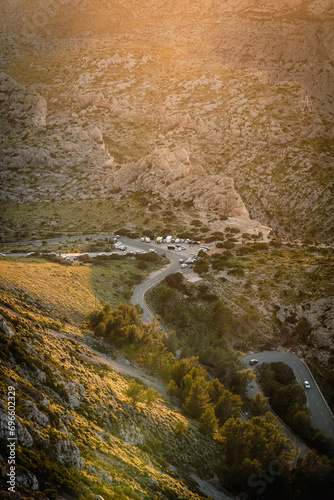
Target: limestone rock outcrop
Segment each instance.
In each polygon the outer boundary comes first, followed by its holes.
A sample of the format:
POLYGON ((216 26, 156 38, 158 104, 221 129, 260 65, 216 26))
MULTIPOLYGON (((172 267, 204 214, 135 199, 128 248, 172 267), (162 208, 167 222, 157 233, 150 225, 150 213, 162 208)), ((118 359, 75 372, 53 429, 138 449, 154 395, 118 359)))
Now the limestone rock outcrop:
POLYGON ((14 331, 2 315, 0 313, 0 331, 4 332, 7 337, 13 337, 15 336, 15 332, 14 331))
POLYGON ((74 469, 75 470, 83 470, 84 466, 84 461, 80 455, 80 451, 76 445, 72 441, 66 440, 61 440, 56 443, 55 447, 57 455, 57 459, 59 463, 66 466, 74 469))
POLYGON ((11 77, 5 73, 0 73, 0 118, 5 119, 13 123, 20 122, 24 122, 35 127, 46 126, 47 104, 46 99, 35 92, 31 92, 22 85, 18 83, 11 77))
MULTIPOLYGON (((16 424, 17 436, 18 440, 22 446, 31 447, 33 444, 33 440, 30 434, 27 430, 22 424, 18 418, 16 424)), ((0 399, 0 438, 7 439, 8 435, 8 415, 6 407, 4 403, 0 399)))
MULTIPOLYGON (((93 0, 79 1, 59 0, 52 5, 42 0, 9 2, 5 0, 0 0, 1 17, 0 24, 1 31, 12 31, 22 34, 38 33, 49 34, 54 33, 66 36, 70 33, 84 32, 87 37, 101 32, 118 33, 121 24, 122 31, 130 35, 145 35, 145 39, 164 40, 167 45, 171 42, 181 42, 185 49, 198 54, 209 48, 212 60, 216 60, 233 68, 257 68, 268 72, 273 82, 285 80, 296 80, 304 85, 312 95, 322 100, 333 110, 334 103, 333 74, 334 43, 333 12, 334 6, 332 0, 187 0, 181 2, 152 0, 114 0, 112 10, 108 0, 93 0)), ((79 98, 82 105, 93 104, 108 108, 110 104, 105 100, 100 92, 83 95, 79 98)))
POLYGON ((111 189, 152 191, 164 198, 171 198, 185 202, 191 202, 195 208, 209 212, 215 212, 221 216, 250 218, 248 212, 239 194, 235 191, 233 179, 219 175, 209 175, 202 166, 192 164, 186 150, 181 147, 177 147, 172 150, 165 148, 156 148, 152 153, 138 162, 124 165, 113 173, 107 181, 111 189))
POLYGON ((50 424, 48 416, 46 415, 37 408, 36 404, 29 400, 23 400, 23 405, 25 408, 26 415, 25 415, 27 420, 30 420, 42 426, 46 426, 50 424))

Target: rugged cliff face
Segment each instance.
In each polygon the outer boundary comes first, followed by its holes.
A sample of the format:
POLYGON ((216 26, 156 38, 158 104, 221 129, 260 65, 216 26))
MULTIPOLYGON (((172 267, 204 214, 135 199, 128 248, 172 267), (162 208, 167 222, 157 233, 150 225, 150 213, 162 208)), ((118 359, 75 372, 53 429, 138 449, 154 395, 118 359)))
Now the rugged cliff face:
POLYGON ((2 29, 24 33, 43 33, 61 36, 77 35, 83 32, 87 35, 106 33, 113 35, 129 34, 176 44, 182 47, 192 56, 205 53, 205 60, 216 61, 236 69, 257 68, 268 72, 273 83, 285 80, 295 80, 303 84, 311 95, 321 100, 333 111, 334 101, 334 71, 332 63, 334 56, 334 9, 332 0, 214 0, 168 0, 162 3, 156 0, 143 1, 127 0, 109 1, 86 0, 82 1, 57 0, 46 2, 36 0, 30 2, 18 1, 0 1, 0 8, 3 15, 1 23, 2 29))
MULTIPOLYGON (((228 189, 239 214, 249 213, 250 217, 291 237, 310 237, 328 241, 333 239, 333 115, 330 111, 333 50, 333 2, 321 1, 268 2, 260 1, 165 1, 95 1, 73 2, 58 0, 47 3, 36 0, 32 2, 0 2, 1 16, 1 66, 4 72, 1 82, 1 163, 2 199, 23 202, 82 200, 111 197, 117 203, 115 190, 150 189, 165 196, 188 199, 192 192, 194 204, 201 210, 222 210, 223 202, 206 199, 208 193, 228 189), (146 159, 166 151, 173 152, 182 148, 187 151, 191 165, 201 165, 205 171, 196 188, 185 180, 172 178, 170 187, 161 184, 155 162, 153 177, 146 159), (128 172, 140 168, 142 172, 135 182, 128 172), (203 179, 210 184, 200 189, 203 179)), ((190 180, 195 172, 185 169, 190 180)))
POLYGON ((233 179, 217 175, 208 175, 203 166, 191 165, 187 151, 179 146, 172 151, 166 148, 157 148, 154 152, 138 162, 126 165, 112 174, 109 180, 112 189, 146 191, 151 191, 164 197, 192 204, 196 208, 204 212, 213 212, 220 216, 244 218, 248 219, 249 215, 239 195, 235 192, 233 179))

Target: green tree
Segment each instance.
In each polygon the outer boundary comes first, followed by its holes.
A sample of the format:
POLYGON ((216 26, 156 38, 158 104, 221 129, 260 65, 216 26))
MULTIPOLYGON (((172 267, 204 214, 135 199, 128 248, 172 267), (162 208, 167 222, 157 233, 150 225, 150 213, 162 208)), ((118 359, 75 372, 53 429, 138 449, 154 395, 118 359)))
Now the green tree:
POLYGON ((279 460, 284 465, 289 465, 294 456, 294 448, 292 442, 284 435, 282 426, 274 415, 268 412, 263 418, 259 417, 253 417, 250 421, 242 422, 240 418, 227 420, 220 430, 218 440, 222 444, 226 465, 231 468, 235 464, 241 463, 247 458, 252 461, 257 460, 262 466, 266 466, 273 460, 279 460))
POLYGON ((189 373, 187 373, 183 378, 181 382, 180 389, 180 398, 183 400, 181 401, 185 401, 187 397, 188 397, 194 380, 191 374, 189 373))
POLYGON ((291 426, 294 431, 298 433, 299 436, 305 439, 306 438, 310 435, 312 425, 311 422, 311 417, 309 413, 309 412, 298 410, 294 415, 292 422, 292 426, 291 426))
POLYGON ((145 392, 145 399, 146 403, 150 405, 155 402, 159 399, 159 395, 157 391, 151 387, 149 387, 145 392))
POLYGON ((194 418, 199 419, 206 408, 208 404, 210 399, 208 391, 208 384, 206 380, 202 377, 197 377, 194 381, 190 389, 189 395, 186 399, 183 407, 187 414, 188 414, 194 418))
POLYGON ((206 436, 208 436, 212 437, 216 432, 218 428, 218 419, 216 418, 214 409, 212 406, 208 406, 204 412, 202 414, 200 418, 200 421, 198 429, 200 432, 206 436))
POLYGON ((233 394, 229 391, 225 390, 223 394, 219 399, 215 408, 215 413, 218 419, 220 424, 222 425, 230 418, 238 414, 242 406, 242 401, 239 395, 233 394))
POLYGON ((332 497, 333 491, 334 469, 334 461, 325 456, 319 456, 315 450, 311 450, 302 458, 298 460, 297 465, 293 472, 293 478, 292 482, 293 488, 296 493, 295 500, 314 500, 315 498, 324 499, 328 499, 332 497))
POLYGON ((179 388, 176 384, 174 380, 170 380, 170 381, 167 388, 167 394, 171 396, 172 397, 179 397, 179 392, 180 392, 179 388))
POLYGON ((179 342, 176 334, 175 331, 172 331, 168 336, 165 342, 165 344, 167 348, 171 353, 175 354, 175 353, 179 346, 179 342))
POLYGON ((214 304, 213 309, 213 319, 214 323, 218 328, 224 326, 225 324, 232 325, 233 323, 233 315, 231 311, 223 302, 219 301, 218 301, 214 304))
POLYGON ((319 429, 317 429, 313 435, 311 439, 312 447, 316 449, 320 455, 326 455, 330 457, 334 457, 334 442, 333 437, 329 436, 326 435, 323 430, 319 429))
POLYGON ((188 372, 190 372, 193 367, 198 365, 198 358, 193 356, 190 360, 186 359, 182 359, 178 361, 173 365, 172 370, 172 375, 173 379, 178 386, 180 386, 183 378, 188 372))
POLYGON ((224 385, 217 379, 215 379, 209 382, 209 384, 208 389, 211 401, 214 405, 218 403, 219 399, 223 394, 225 390, 224 385))
POLYGON ((168 382, 171 380, 172 376, 172 363, 165 363, 162 368, 161 371, 161 377, 162 377, 164 381, 168 382))
POLYGON ((302 388, 299 383, 294 383, 286 386, 282 386, 276 393, 273 397, 271 401, 272 408, 276 411, 279 416, 284 419, 286 416, 290 407, 297 403, 301 405, 305 404, 306 400, 305 394, 302 388))
POLYGON ((95 328, 95 333, 97 336, 101 336, 101 337, 105 335, 106 333, 106 326, 104 322, 100 322, 95 328))
POLYGON ((232 377, 231 384, 233 392, 234 392, 242 396, 245 395, 247 386, 250 382, 256 379, 255 375, 254 374, 251 369, 245 369, 247 370, 235 371, 232 377))
POLYGON ((260 416, 265 414, 268 410, 268 405, 266 397, 264 396, 259 392, 257 392, 254 398, 251 399, 250 406, 250 410, 252 415, 255 416, 260 416))

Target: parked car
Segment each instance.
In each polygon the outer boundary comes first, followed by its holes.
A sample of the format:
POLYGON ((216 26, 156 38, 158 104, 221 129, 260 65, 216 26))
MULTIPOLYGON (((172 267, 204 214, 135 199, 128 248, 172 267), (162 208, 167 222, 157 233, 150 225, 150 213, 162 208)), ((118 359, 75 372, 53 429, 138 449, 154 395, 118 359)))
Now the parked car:
POLYGON ((256 359, 252 359, 249 361, 249 365, 254 365, 258 363, 258 360, 256 359))
POLYGON ((305 389, 310 389, 311 388, 310 383, 306 380, 305 379, 304 384, 305 389))
POLYGON ((184 263, 182 263, 181 266, 182 269, 188 267, 188 264, 184 263))

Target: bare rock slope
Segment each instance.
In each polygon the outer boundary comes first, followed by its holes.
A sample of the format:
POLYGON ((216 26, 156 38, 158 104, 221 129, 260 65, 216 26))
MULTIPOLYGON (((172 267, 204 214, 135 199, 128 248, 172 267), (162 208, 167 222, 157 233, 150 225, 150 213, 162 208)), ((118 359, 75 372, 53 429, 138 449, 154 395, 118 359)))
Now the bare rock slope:
POLYGON ((181 147, 177 147, 172 150, 165 148, 157 148, 152 154, 147 156, 138 162, 125 165, 115 172, 109 179, 112 189, 153 191, 163 197, 176 199, 185 202, 192 202, 194 207, 205 212, 215 212, 220 216, 249 218, 248 212, 239 194, 235 191, 233 179, 219 175, 209 175, 202 166, 191 164, 187 151, 181 147))
POLYGON ((162 41, 168 44, 177 44, 191 57, 205 52, 205 58, 225 64, 235 69, 256 68, 267 71, 274 83, 284 80, 295 80, 305 85, 311 95, 321 100, 332 110, 334 105, 334 71, 332 63, 334 58, 334 6, 332 0, 212 0, 168 0, 164 3, 157 0, 117 0, 87 0, 83 1, 57 0, 46 2, 39 0, 28 2, 21 0, 12 1, 0 0, 1 21, 0 25, 4 31, 15 31, 21 34, 40 33, 51 33, 63 37, 84 32, 89 35, 100 33, 116 35, 124 33, 162 41))
POLYGON ((36 92, 30 92, 22 85, 18 83, 8 75, 4 73, 0 73, 0 119, 4 118, 11 123, 19 121, 24 122, 28 126, 45 126, 46 122, 47 106, 46 100, 36 92))
POLYGON ((155 0, 82 1, 56 0, 45 3, 40 0, 4 2, 0 0, 0 45, 0 67, 2 71, 0 95, 1 200, 17 202, 63 201, 111 198, 117 203, 117 189, 124 193, 132 189, 149 189, 180 200, 194 199, 198 209, 245 213, 234 192, 232 179, 251 217, 287 236, 333 241, 334 206, 333 201, 333 169, 334 119, 331 109, 333 79, 333 2, 325 0, 294 0, 290 2, 256 0, 192 0, 159 2, 155 0), (169 186, 160 179, 166 174, 160 161, 161 177, 157 172, 156 147, 162 152, 185 148, 194 168, 201 164, 206 173, 197 178, 194 170, 184 164, 180 179, 168 173, 169 186), (137 170, 137 180, 130 176, 130 170, 137 170), (154 168, 149 167, 152 155, 154 168))

